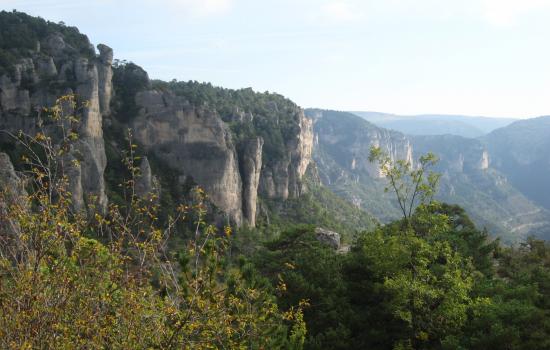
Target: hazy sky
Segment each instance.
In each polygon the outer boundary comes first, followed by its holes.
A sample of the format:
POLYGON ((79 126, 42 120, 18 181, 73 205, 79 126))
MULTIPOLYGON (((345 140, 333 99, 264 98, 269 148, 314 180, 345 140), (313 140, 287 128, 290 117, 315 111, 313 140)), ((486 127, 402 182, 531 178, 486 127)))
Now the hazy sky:
POLYGON ((250 86, 259 91, 268 90, 284 94, 304 107, 318 107, 345 110, 372 110, 405 114, 446 113, 497 116, 524 117, 550 114, 550 0, 227 0, 0 0, 3 10, 15 9, 78 27, 94 44, 104 43, 114 48, 116 58, 130 60, 144 67, 152 78, 208 81, 221 86, 235 88, 250 86))

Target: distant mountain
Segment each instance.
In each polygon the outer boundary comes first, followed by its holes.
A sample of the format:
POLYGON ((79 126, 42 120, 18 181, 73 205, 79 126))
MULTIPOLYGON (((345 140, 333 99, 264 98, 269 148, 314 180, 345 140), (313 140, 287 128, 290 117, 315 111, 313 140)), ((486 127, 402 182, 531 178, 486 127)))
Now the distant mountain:
POLYGON ((513 185, 529 198, 540 205, 550 210, 550 116, 544 116, 515 122, 506 127, 496 130, 485 136, 481 140, 486 143, 488 151, 491 155, 491 165, 505 174, 513 185))
POLYGON ((318 167, 322 182, 336 193, 369 212, 383 222, 391 221, 400 215, 393 196, 384 192, 386 181, 380 177, 376 167, 368 161, 370 145, 377 145, 389 152, 393 159, 416 159, 422 154, 433 152, 439 156, 440 161, 436 168, 442 175, 438 199, 445 202, 458 204, 464 207, 477 224, 484 226, 494 235, 501 237, 508 242, 517 242, 529 235, 537 235, 541 237, 550 237, 550 211, 539 205, 521 190, 497 167, 493 167, 492 147, 488 147, 485 140, 467 138, 451 135, 407 136, 399 132, 381 128, 351 113, 313 109, 308 109, 305 114, 314 120, 314 159, 318 167))
POLYGON ((375 112, 368 112, 357 111, 351 112, 378 126, 398 131, 410 135, 442 135, 449 134, 466 137, 473 138, 479 137, 499 128, 506 126, 517 120, 509 118, 499 118, 477 117, 457 115, 443 115, 431 114, 411 116, 407 116, 375 112))

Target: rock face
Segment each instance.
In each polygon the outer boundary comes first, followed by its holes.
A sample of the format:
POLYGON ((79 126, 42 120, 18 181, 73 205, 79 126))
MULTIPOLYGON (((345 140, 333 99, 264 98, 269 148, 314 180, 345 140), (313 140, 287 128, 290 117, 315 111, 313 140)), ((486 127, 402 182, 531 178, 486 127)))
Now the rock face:
MULTIPOLYGON (((192 180, 204 189, 213 203, 224 212, 232 222, 238 225, 245 223, 250 226, 255 226, 258 194, 270 198, 285 199, 298 196, 303 192, 302 179, 310 162, 313 143, 312 123, 300 109, 294 117, 296 125, 295 132, 286 139, 282 158, 264 161, 263 149, 264 141, 260 136, 236 142, 228 126, 217 113, 207 108, 193 106, 182 97, 176 95, 168 90, 161 91, 152 89, 137 93, 135 101, 140 110, 139 115, 131 123, 137 141, 156 156, 184 175, 183 178, 192 180)), ((254 119, 253 114, 239 112, 234 115, 244 114, 243 118, 231 116, 231 122, 242 123, 251 123, 254 119)))
POLYGON ((256 220, 257 199, 259 182, 262 166, 262 150, 264 142, 262 138, 258 137, 246 142, 243 146, 240 156, 240 170, 242 175, 243 187, 243 215, 245 220, 249 226, 254 227, 256 220))
POLYGON ((37 121, 33 116, 36 109, 53 105, 59 96, 67 94, 76 93, 79 104, 86 104, 78 113, 80 121, 78 130, 79 138, 72 151, 71 158, 80 160, 80 165, 70 165, 67 171, 71 176, 70 187, 73 198, 74 210, 82 210, 87 202, 93 200, 100 211, 106 211, 107 201, 103 176, 107 161, 105 153, 102 125, 102 113, 107 113, 112 93, 111 82, 112 73, 110 65, 112 61, 112 50, 100 44, 100 57, 83 57, 78 54, 77 50, 66 44, 61 34, 52 34, 44 39, 37 47, 37 51, 31 53, 31 57, 21 59, 15 66, 13 75, 4 75, 0 77, 0 129, 16 134, 20 130, 32 135, 38 131, 37 121))
POLYGON ((24 204, 24 198, 26 195, 23 182, 16 173, 8 155, 4 153, 0 153, 0 230, 3 232, 7 232, 15 234, 18 232, 18 228, 16 224, 5 215, 8 213, 8 206, 14 204, 24 204))
MULTIPOLYGON (((210 106, 188 96, 192 103, 166 86, 152 84, 144 70, 136 69, 133 81, 147 81, 145 85, 128 86, 128 82, 124 79, 125 90, 118 95, 115 90, 123 86, 113 86, 113 76, 123 70, 112 69, 113 50, 103 44, 97 45, 98 55, 84 35, 65 36, 59 31, 40 39, 33 50, 26 49, 13 67, 7 67, 11 73, 0 75, 0 129, 16 134, 20 131, 33 135, 42 130, 35 115, 42 108, 54 105, 60 96, 75 93, 79 107, 77 111, 79 137, 62 159, 65 172, 68 176, 74 211, 98 210, 105 213, 108 202, 104 177, 107 161, 103 131, 103 120, 114 128, 132 128, 137 142, 147 155, 152 156, 180 174, 178 181, 195 183, 203 188, 214 205, 226 214, 228 220, 237 225, 255 225, 258 196, 281 200, 301 195, 305 190, 302 180, 311 161, 313 142, 312 122, 299 107, 279 96, 275 98, 245 91, 243 96, 252 96, 252 103, 245 99, 224 101, 232 108, 221 117, 216 106, 210 106), (267 120, 279 132, 273 140, 262 121, 267 120), (236 124, 253 131, 245 136, 231 129, 236 124), (265 139, 272 149, 267 157, 264 145, 265 139), (262 104, 258 112, 252 109, 254 103, 262 104), (127 107, 125 116, 121 119, 121 106, 127 107)), ((136 184, 139 195, 144 196, 155 190, 155 174, 152 174, 148 159, 144 158, 141 167, 142 178, 136 184)), ((45 133, 54 135, 54 125, 46 125, 45 133)), ((0 143, 14 141, 0 134, 0 143)), ((109 139, 110 145, 117 146, 117 140, 109 139)))
POLYGON ((83 191, 87 196, 84 200, 94 200, 103 213, 106 209, 108 201, 105 192, 105 185, 103 176, 107 162, 103 137, 102 122, 102 116, 100 111, 99 92, 99 80, 97 64, 93 63, 86 59, 80 59, 75 62, 75 72, 77 83, 76 93, 79 99, 86 102, 86 106, 82 112, 79 131, 79 139, 77 142, 76 148, 82 157, 82 161, 81 182, 83 191))
POLYGON ((143 157, 139 167, 140 173, 140 177, 136 180, 135 189, 136 195, 143 198, 147 198, 153 194, 158 194, 159 188, 158 181, 155 175, 152 174, 152 171, 147 157, 143 157))
POLYGON ((326 244, 335 250, 339 250, 341 246, 341 239, 340 234, 326 229, 320 228, 316 228, 315 231, 316 236, 319 241, 325 244, 326 244))
POLYGON ((373 178, 382 178, 383 175, 378 164, 369 162, 370 150, 372 146, 379 147, 389 155, 392 160, 404 159, 413 164, 413 148, 409 140, 401 133, 379 128, 351 114, 347 115, 345 119, 340 117, 337 112, 317 110, 308 110, 308 114, 313 118, 315 125, 315 137, 319 143, 325 146, 343 168, 359 173, 366 173, 373 178))
POLYGON ((313 123, 311 119, 306 117, 301 109, 296 115, 297 121, 297 132, 288 139, 285 146, 285 156, 282 160, 275 161, 265 166, 262 170, 260 181, 260 193, 266 197, 286 200, 290 197, 297 197, 301 195, 304 190, 303 185, 301 180, 312 160, 313 140, 313 123))
POLYGON ((481 170, 485 170, 489 168, 489 155, 487 151, 485 149, 482 153, 481 158, 479 162, 478 168, 481 170))
POLYGON ((98 71, 99 85, 99 101, 101 113, 105 116, 110 114, 110 105, 112 94, 112 78, 113 74, 111 65, 113 60, 113 50, 107 46, 100 43, 97 47, 99 51, 99 61, 97 67, 98 71))
POLYGON ((23 181, 21 179, 16 173, 8 155, 4 153, 0 153, 0 192, 7 194, 7 197, 16 201, 23 196, 27 195, 26 194, 23 181))
POLYGON ((218 115, 207 110, 197 109, 171 93, 151 90, 136 95, 136 102, 141 108, 140 114, 133 122, 134 135, 139 143, 145 147, 147 152, 152 152, 161 159, 184 174, 189 176, 205 190, 212 202, 226 213, 231 221, 238 225, 242 224, 242 184, 236 150, 231 138, 231 132, 218 115))

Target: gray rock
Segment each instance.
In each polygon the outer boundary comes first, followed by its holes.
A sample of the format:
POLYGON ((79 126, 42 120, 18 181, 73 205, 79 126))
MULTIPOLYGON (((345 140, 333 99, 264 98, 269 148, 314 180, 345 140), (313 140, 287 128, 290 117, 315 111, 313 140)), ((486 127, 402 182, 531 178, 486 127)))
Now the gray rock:
POLYGON ((97 47, 99 51, 99 59, 101 63, 107 65, 111 65, 113 61, 113 50, 109 46, 102 44, 98 44, 97 47))
POLYGON ((98 70, 99 86, 99 100, 101 113, 105 116, 110 114, 110 104, 112 96, 112 78, 113 74, 112 69, 113 54, 113 50, 109 47, 100 43, 97 47, 100 53, 99 58, 98 70))
POLYGON ((12 234, 17 234, 19 230, 18 224, 8 217, 7 216, 9 206, 15 204, 23 205, 23 209, 27 207, 25 197, 27 194, 24 187, 24 183, 20 177, 16 173, 8 155, 4 153, 0 153, 0 231, 12 234))
POLYGON ((285 147, 285 157, 264 166, 260 180, 260 192, 268 198, 286 199, 300 196, 305 190, 301 181, 309 165, 312 161, 313 137, 312 120, 306 117, 301 109, 297 113, 296 117, 297 121, 296 133, 287 140, 285 147))
POLYGON ((86 207, 85 202, 82 183, 82 167, 80 162, 76 161, 74 154, 76 152, 72 152, 67 154, 62 160, 63 162, 62 166, 64 171, 67 176, 68 180, 68 191, 70 192, 72 209, 75 213, 79 213, 84 211, 86 207))
POLYGON ((44 57, 40 56, 34 60, 36 64, 36 69, 38 72, 38 76, 41 78, 49 78, 56 77, 58 74, 57 69, 54 62, 52 57, 44 57))
POLYGON ((316 236, 319 241, 323 243, 328 245, 335 250, 339 250, 341 245, 341 239, 340 234, 326 229, 320 228, 316 228, 315 231, 316 236))
POLYGON ((40 45, 42 50, 46 50, 50 54, 55 56, 59 55, 63 53, 67 46, 64 40, 62 35, 58 33, 54 33, 45 38, 40 45))
POLYGON ((243 204, 243 214, 244 218, 250 227, 254 227, 256 219, 257 198, 259 182, 262 165, 262 150, 264 142, 262 138, 258 137, 247 141, 244 145, 239 158, 240 164, 240 169, 243 185, 243 196, 242 200, 243 204))
POLYGON ((9 157, 6 153, 0 153, 0 191, 8 193, 10 197, 16 199, 23 195, 26 195, 26 192, 24 188, 24 184, 20 177, 17 175, 9 157))
POLYGON ((140 175, 136 182, 135 189, 136 195, 143 198, 147 198, 153 194, 158 195, 159 186, 158 181, 152 173, 150 165, 147 157, 143 157, 143 158, 140 164, 140 175))
POLYGON ((82 158, 82 184, 85 195, 94 200, 96 207, 102 212, 106 211, 108 200, 105 191, 105 184, 103 176, 107 162, 104 143, 102 125, 102 116, 100 112, 99 99, 99 82, 98 73, 96 65, 90 64, 87 59, 78 59, 75 63, 75 74, 79 83, 76 92, 81 101, 86 103, 86 107, 82 109, 79 130, 79 139, 77 143, 76 148, 82 158))
POLYGON ((51 91, 49 87, 38 84, 40 79, 51 79, 60 82, 73 82, 80 103, 87 103, 79 112, 80 125, 78 130, 79 138, 64 163, 68 166, 65 170, 70 176, 69 186, 73 197, 73 210, 78 211, 82 210, 87 202, 94 198, 96 210, 105 212, 108 200, 105 191, 104 173, 106 165, 106 159, 102 125, 103 114, 109 113, 109 107, 112 91, 112 73, 110 63, 112 59, 112 50, 105 46, 99 47, 100 55, 99 59, 71 58, 77 51, 66 44, 61 34, 52 34, 43 40, 41 44, 42 53, 19 61, 16 65, 13 79, 5 75, 0 78, 0 129, 16 134, 21 131, 33 136, 38 130, 35 118, 21 118, 30 114, 32 110, 53 105, 59 96, 74 91, 68 87, 63 90, 51 91), (27 84, 34 84, 32 96, 27 89, 27 84), (55 62, 64 62, 58 72, 55 62), (78 165, 72 160, 79 159, 78 165))
POLYGON ((242 224, 242 185, 237 155, 228 126, 221 119, 216 113, 201 109, 187 108, 185 102, 176 98, 168 93, 149 92, 136 96, 136 101, 141 109, 141 113, 133 122, 134 135, 136 140, 145 147, 147 152, 152 152, 158 157, 192 179, 204 189, 213 203, 227 214, 231 221, 238 225, 242 224), (161 98, 165 103, 164 108, 160 103, 161 98))

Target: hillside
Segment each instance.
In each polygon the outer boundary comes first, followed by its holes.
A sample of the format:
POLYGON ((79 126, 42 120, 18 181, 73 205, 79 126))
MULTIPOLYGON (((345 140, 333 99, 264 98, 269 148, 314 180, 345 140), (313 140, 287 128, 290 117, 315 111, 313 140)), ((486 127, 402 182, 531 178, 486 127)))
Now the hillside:
MULTIPOLYGON (((57 98, 63 95, 76 94, 80 123, 76 131, 81 136, 66 157, 80 161, 70 163, 72 206, 75 212, 106 213, 109 203, 120 204, 124 195, 118 186, 120 179, 128 175, 122 162, 124 149, 128 149, 127 130, 131 130, 137 153, 141 158, 139 166, 148 176, 140 185, 143 193, 159 193, 164 219, 172 215, 177 205, 191 200, 191 189, 200 185, 208 194, 214 219, 219 225, 230 223, 238 227, 244 226, 255 227, 257 218, 269 215, 270 207, 260 207, 260 201, 282 203, 289 200, 298 201, 308 190, 305 181, 306 172, 313 163, 311 157, 313 144, 312 123, 294 102, 278 94, 256 92, 251 89, 232 90, 193 81, 184 82, 151 80, 146 72, 136 64, 122 60, 114 60, 113 49, 100 43, 96 51, 87 38, 75 28, 53 23, 18 12, 1 12, 0 18, 1 37, 16 36, 2 42, 1 51, 8 60, 4 60, 6 73, 0 76, 0 130, 0 149, 10 154, 13 162, 19 167, 17 143, 7 133, 16 135, 20 130, 31 136, 40 131, 36 111, 54 104, 57 98)), ((372 226, 374 220, 365 214, 363 219, 356 221, 345 215, 359 215, 351 208, 343 210, 337 219, 327 221, 319 215, 299 219, 312 224, 322 221, 331 228, 344 227, 344 234, 372 226)), ((316 198, 323 201, 339 201, 332 193, 314 189, 318 182, 312 181, 312 193, 324 193, 316 198)))
POLYGON ((315 138, 317 146, 314 150, 314 158, 318 165, 322 181, 336 193, 346 198, 384 222, 397 218, 399 214, 396 202, 390 194, 384 193, 385 179, 380 178, 375 166, 368 161, 369 149, 373 144, 389 152, 393 159, 408 159, 414 162, 421 155, 433 151, 441 160, 435 169, 442 174, 440 190, 436 198, 445 202, 458 204, 464 207, 477 224, 488 229, 493 235, 501 237, 508 242, 520 241, 531 234, 546 238, 550 233, 550 212, 537 204, 516 187, 494 163, 491 150, 487 151, 484 144, 478 140, 449 135, 437 136, 406 136, 401 133, 380 128, 350 113, 319 110, 307 110, 306 115, 313 117, 315 138))
POLYGON ((550 210, 550 187, 548 183, 548 174, 550 174, 550 129, 550 117, 547 116, 514 122, 506 127, 495 130, 481 139, 487 146, 492 155, 492 163, 494 167, 506 175, 510 182, 528 198, 546 209, 550 210))

